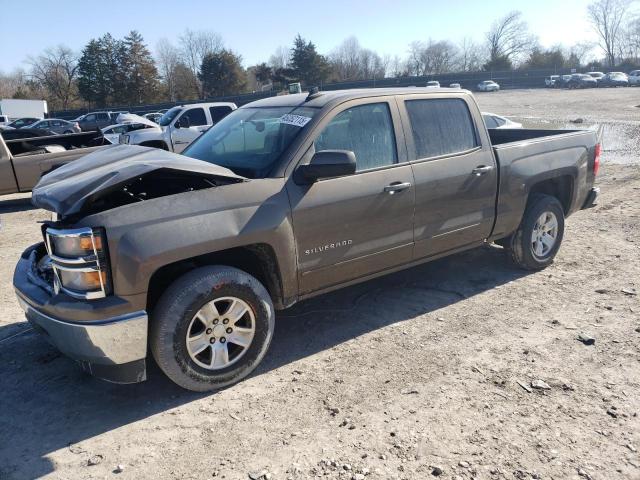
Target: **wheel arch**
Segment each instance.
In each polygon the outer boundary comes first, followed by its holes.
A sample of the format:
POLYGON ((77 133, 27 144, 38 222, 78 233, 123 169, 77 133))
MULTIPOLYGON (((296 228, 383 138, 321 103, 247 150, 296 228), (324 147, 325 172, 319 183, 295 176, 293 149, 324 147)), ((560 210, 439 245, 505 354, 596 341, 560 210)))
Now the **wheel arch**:
POLYGON ((573 176, 569 174, 564 174, 557 176, 544 179, 532 184, 529 189, 527 200, 527 203, 533 194, 544 194, 552 196, 558 199, 562 205, 566 217, 570 212, 574 194, 574 188, 575 180, 573 176))
POLYGON ((256 243, 205 254, 183 259, 160 267, 150 276, 147 294, 147 311, 151 312, 164 292, 176 279, 195 268, 210 265, 228 266, 237 268, 253 276, 264 285, 272 299, 275 309, 281 309, 285 307, 285 302, 283 294, 282 278, 276 253, 271 245, 264 243, 256 243))

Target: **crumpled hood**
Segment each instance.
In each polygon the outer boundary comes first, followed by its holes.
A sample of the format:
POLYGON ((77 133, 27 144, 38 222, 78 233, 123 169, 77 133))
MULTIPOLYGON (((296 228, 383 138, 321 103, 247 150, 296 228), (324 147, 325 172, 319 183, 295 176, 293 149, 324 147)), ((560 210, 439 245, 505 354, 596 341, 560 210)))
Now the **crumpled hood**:
POLYGON ((32 204, 37 207, 52 211, 64 216, 76 214, 82 211, 84 206, 131 181, 136 178, 161 170, 168 172, 174 171, 178 174, 191 173, 201 177, 233 179, 237 181, 245 181, 244 177, 238 176, 226 168, 159 149, 127 145, 116 145, 106 147, 67 164, 45 175, 32 190, 32 204))

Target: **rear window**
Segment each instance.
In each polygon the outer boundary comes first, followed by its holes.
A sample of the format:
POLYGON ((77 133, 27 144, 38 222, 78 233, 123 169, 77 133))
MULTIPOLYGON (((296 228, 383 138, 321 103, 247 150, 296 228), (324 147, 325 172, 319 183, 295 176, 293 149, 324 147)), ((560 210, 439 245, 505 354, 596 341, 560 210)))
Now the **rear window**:
POLYGON ((228 114, 233 110, 230 106, 217 106, 215 107, 209 107, 209 111, 211 116, 212 124, 213 126, 217 123, 228 114))
POLYGON ((461 99, 427 99, 423 100, 411 100, 405 101, 411 124, 411 129, 415 145, 417 159, 427 158, 463 152, 475 148, 478 144, 474 124, 466 103, 461 99))

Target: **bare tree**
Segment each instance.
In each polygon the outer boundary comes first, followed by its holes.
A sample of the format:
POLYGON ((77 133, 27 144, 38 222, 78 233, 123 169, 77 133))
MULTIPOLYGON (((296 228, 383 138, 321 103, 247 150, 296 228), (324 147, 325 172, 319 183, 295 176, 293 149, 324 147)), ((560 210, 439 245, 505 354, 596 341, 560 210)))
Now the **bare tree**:
POLYGON ((179 39, 182 55, 182 62, 193 72, 194 86, 202 98, 205 95, 202 89, 202 85, 198 78, 203 59, 208 55, 219 53, 223 48, 224 44, 221 36, 217 33, 212 31, 206 30, 193 31, 187 28, 179 39))
POLYGON ((158 41, 156 48, 156 53, 158 70, 167 90, 167 96, 170 101, 177 101, 176 88, 176 68, 180 61, 180 50, 172 44, 168 39, 163 38, 158 41))
POLYGON ((335 74, 338 80, 355 80, 377 78, 383 78, 386 74, 389 61, 388 57, 383 58, 380 55, 373 51, 362 47, 356 37, 352 36, 343 41, 329 56, 329 60, 333 68, 335 74))
POLYGON ((625 30, 625 43, 627 47, 627 52, 628 58, 632 61, 637 64, 640 59, 640 17, 634 17, 628 24, 625 30))
POLYGON ((61 45, 46 50, 37 57, 28 57, 26 63, 30 65, 30 77, 35 82, 43 89, 53 107, 65 110, 69 108, 70 104, 77 96, 77 87, 75 82, 78 70, 78 64, 77 57, 70 48, 61 45))
POLYGON ((11 74, 4 74, 0 71, 0 98, 11 98, 19 92, 28 90, 27 82, 26 81, 27 77, 24 71, 20 69, 15 69, 11 74))
POLYGON ((590 42, 578 42, 569 47, 566 51, 566 56, 569 58, 573 58, 577 60, 578 65, 584 65, 588 63, 588 60, 592 53, 594 46, 594 44, 590 42))
POLYGON ((286 46, 279 46, 275 51, 269 58, 268 64, 274 71, 284 69, 288 67, 290 61, 291 53, 290 48, 286 46))
POLYGON ((599 38, 599 45, 605 53, 608 65, 612 67, 616 65, 616 56, 619 52, 619 45, 621 38, 623 23, 626 18, 630 6, 633 0, 597 0, 588 6, 587 10, 589 19, 599 38))
POLYGON ((490 62, 495 62, 500 59, 513 63, 530 50, 530 46, 535 43, 535 39, 529 33, 527 23, 523 20, 521 11, 512 11, 502 18, 494 22, 490 30, 486 33, 486 37, 490 62))
POLYGON ((409 57, 407 65, 410 74, 420 76, 440 74, 452 71, 454 68, 457 51, 457 47, 448 41, 436 41, 430 40, 426 43, 417 41, 412 42, 409 46, 409 57))
POLYGON ((463 72, 477 71, 481 68, 483 61, 482 50, 481 46, 476 43, 471 39, 465 36, 458 45, 458 53, 456 64, 457 62, 456 68, 463 72))

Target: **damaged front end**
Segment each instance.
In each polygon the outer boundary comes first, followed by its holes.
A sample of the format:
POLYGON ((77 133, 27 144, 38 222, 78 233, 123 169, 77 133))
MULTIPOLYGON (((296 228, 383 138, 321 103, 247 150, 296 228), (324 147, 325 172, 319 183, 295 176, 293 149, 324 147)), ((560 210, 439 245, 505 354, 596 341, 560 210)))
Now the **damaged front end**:
POLYGON ((75 218, 133 203, 155 198, 246 181, 226 168, 166 151, 144 147, 122 145, 103 149, 57 169, 43 177, 33 190, 32 202, 35 206, 54 212, 58 219, 67 218, 75 218))
MULTIPOLYGON (((21 305, 29 322, 63 353, 76 360, 88 371, 99 378, 120 383, 138 382, 146 378, 148 314, 145 292, 118 292, 114 286, 114 262, 109 248, 117 249, 118 235, 104 225, 87 224, 85 219, 94 214, 138 202, 241 182, 247 180, 222 167, 161 150, 131 146, 114 146, 100 150, 45 175, 33 190, 32 204, 53 212, 53 221, 45 223, 42 228, 44 241, 27 249, 19 261, 14 274, 14 287, 21 305)), ((121 268, 125 269, 134 262, 123 261, 121 268)))

